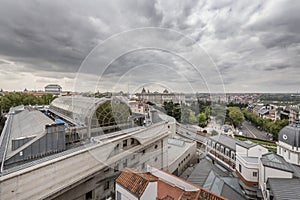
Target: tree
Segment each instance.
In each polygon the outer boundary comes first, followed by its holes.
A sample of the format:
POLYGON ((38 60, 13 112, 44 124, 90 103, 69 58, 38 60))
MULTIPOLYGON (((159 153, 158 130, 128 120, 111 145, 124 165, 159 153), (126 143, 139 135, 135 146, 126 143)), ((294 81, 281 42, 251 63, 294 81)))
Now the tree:
POLYGON ((164 102, 163 109, 164 107, 164 112, 168 115, 173 117, 178 121, 180 122, 182 120, 181 117, 181 108, 179 103, 175 103, 175 105, 172 101, 170 102, 164 102))
POLYGON ((226 112, 225 108, 226 109, 224 105, 220 104, 214 104, 213 106, 212 104, 211 111, 211 116, 214 116, 216 120, 220 122, 222 125, 225 121, 226 112))
POLYGON ((181 113, 181 123, 185 123, 183 124, 189 123, 190 113, 190 109, 186 106, 182 106, 181 113))
POLYGON ((203 128, 207 126, 207 118, 205 113, 201 113, 198 115, 199 125, 199 126, 203 128))
POLYGON ((241 126, 241 124, 242 124, 244 120, 244 116, 240 109, 241 108, 235 107, 228 107, 229 114, 228 112, 229 119, 234 126, 237 127, 241 126))
POLYGON ((25 93, 10 93, 1 97, 0 102, 0 106, 3 110, 4 112, 8 112, 11 107, 13 107, 21 105, 47 105, 51 103, 56 97, 50 94, 46 94, 40 97, 37 97, 31 94, 25 93))
POLYGON ((176 103, 173 108, 173 116, 176 120, 180 122, 181 120, 181 108, 179 103, 176 103))
POLYGON ((191 110, 190 109, 189 118, 189 123, 193 124, 197 124, 198 121, 196 115, 195 117, 195 113, 191 110))

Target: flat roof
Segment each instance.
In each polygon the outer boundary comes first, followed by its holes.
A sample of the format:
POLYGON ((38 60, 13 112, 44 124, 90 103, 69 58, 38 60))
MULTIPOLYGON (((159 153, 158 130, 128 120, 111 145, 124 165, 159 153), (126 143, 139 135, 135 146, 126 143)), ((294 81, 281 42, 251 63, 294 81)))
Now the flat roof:
POLYGON ((237 144, 248 149, 252 147, 259 145, 258 144, 253 142, 249 140, 245 140, 247 141, 242 141, 238 143, 237 144))
POLYGON ((169 165, 176 161, 180 156, 195 144, 194 142, 190 142, 183 140, 185 139, 180 140, 182 139, 169 138, 168 141, 168 163, 169 165))
POLYGON ((253 157, 241 156, 242 158, 243 159, 247 162, 251 163, 258 164, 258 157, 253 157))

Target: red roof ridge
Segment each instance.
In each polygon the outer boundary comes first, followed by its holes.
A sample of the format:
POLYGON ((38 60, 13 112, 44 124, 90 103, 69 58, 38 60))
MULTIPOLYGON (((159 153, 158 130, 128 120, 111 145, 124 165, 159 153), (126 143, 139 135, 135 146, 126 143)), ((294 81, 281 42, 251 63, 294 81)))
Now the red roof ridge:
POLYGON ((147 187, 150 181, 151 182, 157 182, 158 180, 158 178, 150 173, 149 172, 145 173, 141 173, 141 172, 135 169, 132 169, 126 168, 116 180, 116 182, 128 190, 132 193, 139 197, 141 197, 147 187))

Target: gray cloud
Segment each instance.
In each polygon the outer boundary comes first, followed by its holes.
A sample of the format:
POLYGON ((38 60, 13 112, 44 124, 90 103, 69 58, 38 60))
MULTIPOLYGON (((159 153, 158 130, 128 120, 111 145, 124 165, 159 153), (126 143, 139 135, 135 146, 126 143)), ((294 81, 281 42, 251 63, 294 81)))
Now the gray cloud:
MULTIPOLYGON (((1 0, 0 15, 0 60, 1 84, 4 89, 42 88, 47 82, 56 82, 60 84, 66 89, 72 89, 72 81, 85 58, 97 45, 113 35, 136 28, 151 27, 170 28, 192 38, 195 42, 182 42, 182 38, 171 34, 161 35, 159 39, 153 34, 153 43, 162 43, 185 51, 184 56, 189 57, 195 50, 195 44, 200 45, 208 54, 216 64, 224 81, 226 91, 280 91, 286 92, 297 91, 299 83, 295 78, 295 74, 299 74, 300 32, 300 17, 298 13, 300 8, 300 2, 291 0, 283 1, 238 1, 228 0, 198 1, 194 0, 184 1, 159 0, 141 1, 136 0, 122 1, 82 1, 78 0, 66 1, 55 0, 51 1, 17 1, 1 0), (265 73, 273 73, 267 79, 265 73), (8 81, 17 79, 19 82, 8 81)), ((186 83, 194 83, 193 89, 201 91, 204 87, 196 85, 203 82, 202 77, 197 77, 188 63, 178 57, 164 51, 144 50, 129 53, 121 56, 114 61, 106 71, 102 81, 102 87, 113 87, 117 80, 129 81, 133 84, 140 85, 148 81, 163 82, 168 78, 170 87, 183 91, 188 91, 176 83, 186 82, 183 76, 188 76, 186 83), (134 68, 140 68, 133 71, 133 75, 128 72, 134 68)), ((91 77, 100 68, 105 66, 99 65, 87 73, 86 88, 100 77, 91 77)), ((123 48, 122 45, 128 45, 132 41, 121 41, 110 48, 123 48)), ((98 57, 104 60, 108 55, 104 51, 98 57)), ((143 43, 142 39, 137 36, 135 39, 143 43)), ((213 76, 205 78, 213 80, 213 76)))

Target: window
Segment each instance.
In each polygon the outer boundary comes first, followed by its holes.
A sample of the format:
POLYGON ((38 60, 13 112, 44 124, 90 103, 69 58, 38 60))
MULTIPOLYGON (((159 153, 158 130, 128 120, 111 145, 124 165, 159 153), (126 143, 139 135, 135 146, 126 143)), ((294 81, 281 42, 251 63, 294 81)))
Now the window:
POLYGON ((157 149, 158 147, 158 145, 154 145, 156 146, 153 148, 157 149))
POLYGON ((242 173, 242 167, 239 163, 239 172, 242 173))
POLYGON ((257 172, 253 172, 253 177, 257 177, 257 172))
POLYGON ((155 162, 157 162, 158 158, 156 156, 155 158, 155 162))
POLYGON ((229 156, 229 150, 227 149, 225 149, 225 155, 228 156, 229 156))
POLYGON ((85 197, 87 197, 84 199, 89 200, 93 199, 93 195, 92 191, 88 191, 90 192, 86 193, 85 197))
POLYGON ((290 161, 290 151, 288 151, 288 158, 290 161))
POLYGON ((118 190, 117 192, 117 200, 122 200, 122 196, 120 192, 118 190))
POLYGON ((131 145, 135 144, 134 143, 134 138, 131 138, 131 145))
POLYGON ((221 153, 224 154, 224 148, 225 147, 221 146, 221 153))
POLYGON ((127 166, 127 160, 126 158, 123 162, 123 168, 126 168, 127 166))
POLYGON ((127 140, 124 140, 123 143, 123 147, 126 147, 127 145, 127 140))
POLYGON ((104 190, 110 189, 109 188, 109 181, 105 181, 104 186, 104 190))
POLYGON ((141 168, 141 169, 145 169, 145 163, 142 163, 141 168))
POLYGON ((142 152, 142 154, 145 154, 145 148, 142 152))

